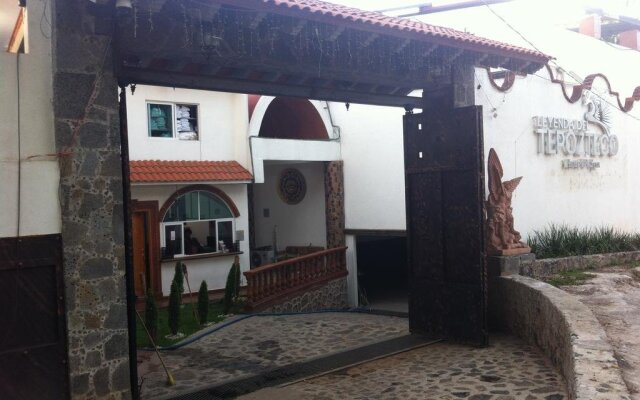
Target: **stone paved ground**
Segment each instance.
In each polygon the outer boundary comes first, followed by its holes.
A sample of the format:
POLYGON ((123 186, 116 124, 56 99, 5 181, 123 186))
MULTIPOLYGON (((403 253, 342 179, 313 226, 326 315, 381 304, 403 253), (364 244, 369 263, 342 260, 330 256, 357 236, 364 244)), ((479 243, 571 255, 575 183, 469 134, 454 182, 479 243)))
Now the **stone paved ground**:
POLYGON ((258 374, 270 369, 304 361, 408 334, 408 320, 403 318, 357 313, 320 313, 282 316, 253 317, 236 323, 177 350, 163 352, 165 362, 177 380, 177 386, 167 387, 165 375, 154 352, 139 351, 138 377, 144 380, 141 392, 142 399, 158 399, 215 385, 227 381, 258 374))
POLYGON ((480 400, 532 400, 536 399, 553 400, 567 399, 564 381, 547 360, 536 348, 525 344, 520 340, 513 337, 493 334, 490 347, 479 349, 466 346, 441 343, 417 349, 283 387, 262 390, 240 398, 244 400, 291 399, 326 400, 351 399, 408 399, 436 399, 440 400, 457 399, 480 400))
POLYGON ((596 317, 602 325, 613 348, 624 379, 633 400, 640 400, 640 268, 632 269, 620 267, 608 267, 595 273, 596 277, 579 286, 567 286, 561 288, 576 296, 593 311, 596 317))
POLYGON ((520 340, 510 336, 492 335, 490 347, 480 349, 445 343, 440 343, 403 353, 283 387, 259 391, 239 398, 245 400, 286 399, 333 400, 342 399, 419 399, 520 400, 532 400, 536 399, 553 400, 567 399, 564 380, 536 348, 525 344, 520 340))

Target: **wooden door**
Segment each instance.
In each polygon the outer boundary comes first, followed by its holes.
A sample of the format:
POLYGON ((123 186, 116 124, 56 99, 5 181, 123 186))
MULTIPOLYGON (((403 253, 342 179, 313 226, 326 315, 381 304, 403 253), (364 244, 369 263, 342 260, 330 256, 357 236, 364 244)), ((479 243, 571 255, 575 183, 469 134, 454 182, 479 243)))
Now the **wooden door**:
POLYGON ((146 292, 150 287, 152 280, 148 249, 149 247, 147 229, 147 222, 146 213, 142 212, 134 212, 132 215, 132 238, 134 281, 135 295, 139 298, 144 297, 146 292))
POLYGON ((404 119, 405 174, 409 268, 409 315, 411 331, 460 342, 486 345, 488 338, 487 327, 486 274, 484 254, 483 217, 484 179, 481 107, 471 107, 427 112, 420 114, 407 114, 404 119))

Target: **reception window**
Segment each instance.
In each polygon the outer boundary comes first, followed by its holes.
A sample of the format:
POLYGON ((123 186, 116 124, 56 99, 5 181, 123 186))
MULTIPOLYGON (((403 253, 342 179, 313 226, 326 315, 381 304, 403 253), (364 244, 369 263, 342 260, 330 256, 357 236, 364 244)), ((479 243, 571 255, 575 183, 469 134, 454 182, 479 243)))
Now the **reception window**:
POLYGON ((234 239, 235 225, 235 218, 229 206, 219 196, 205 190, 193 190, 178 196, 168 208, 161 223, 161 242, 163 258, 170 258, 197 254, 218 253, 237 251, 237 246, 234 239))

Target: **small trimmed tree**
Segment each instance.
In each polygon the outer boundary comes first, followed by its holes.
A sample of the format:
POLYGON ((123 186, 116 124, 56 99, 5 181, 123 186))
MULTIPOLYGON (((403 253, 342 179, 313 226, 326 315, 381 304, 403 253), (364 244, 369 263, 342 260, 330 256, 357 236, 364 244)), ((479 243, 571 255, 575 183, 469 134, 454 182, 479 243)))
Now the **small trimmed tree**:
POLYGON ((168 316, 168 322, 170 331, 174 336, 178 333, 180 326, 180 314, 181 296, 177 282, 175 280, 172 282, 169 299, 168 316))
POLYGON ((228 314, 229 311, 236 300, 239 294, 240 282, 240 270, 239 259, 236 255, 234 262, 229 271, 227 278, 225 289, 225 294, 223 304, 223 310, 224 314, 228 314))
POLYGON ((173 279, 177 284, 180 295, 181 295, 185 292, 184 287, 184 283, 183 264, 179 261, 178 261, 175 266, 174 278, 173 279))
POLYGON ((207 323, 209 307, 208 288, 206 283, 203 279, 198 294, 198 302, 197 307, 199 319, 200 324, 203 325, 207 323))
POLYGON ((157 306, 154 295, 152 291, 147 291, 145 305, 145 324, 153 341, 157 343, 158 323, 158 311, 157 306))

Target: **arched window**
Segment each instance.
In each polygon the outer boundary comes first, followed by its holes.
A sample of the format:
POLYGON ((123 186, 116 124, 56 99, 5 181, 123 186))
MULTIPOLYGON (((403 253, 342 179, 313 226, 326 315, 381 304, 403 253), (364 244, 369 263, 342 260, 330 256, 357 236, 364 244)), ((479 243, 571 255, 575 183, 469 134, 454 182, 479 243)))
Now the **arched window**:
POLYGON ((237 212, 235 206, 230 207, 225 200, 211 190, 207 189, 189 190, 178 192, 164 204, 161 213, 162 219, 160 230, 163 259, 187 255, 237 251, 234 234, 235 230, 235 219, 237 212))

